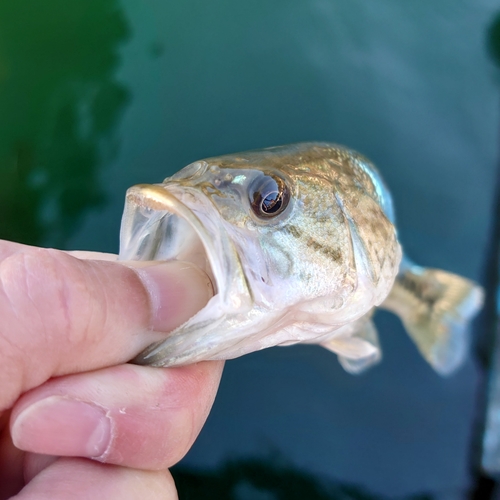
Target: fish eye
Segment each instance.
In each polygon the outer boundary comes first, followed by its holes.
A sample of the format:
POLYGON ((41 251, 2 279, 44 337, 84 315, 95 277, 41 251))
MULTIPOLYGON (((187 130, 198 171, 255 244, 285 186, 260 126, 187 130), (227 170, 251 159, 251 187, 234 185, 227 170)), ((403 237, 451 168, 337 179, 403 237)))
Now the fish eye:
POLYGON ((262 219, 268 219, 276 216, 283 212, 287 206, 290 200, 290 190, 285 181, 281 177, 274 175, 265 175, 255 180, 250 186, 249 191, 249 198, 251 207, 256 216, 262 219))

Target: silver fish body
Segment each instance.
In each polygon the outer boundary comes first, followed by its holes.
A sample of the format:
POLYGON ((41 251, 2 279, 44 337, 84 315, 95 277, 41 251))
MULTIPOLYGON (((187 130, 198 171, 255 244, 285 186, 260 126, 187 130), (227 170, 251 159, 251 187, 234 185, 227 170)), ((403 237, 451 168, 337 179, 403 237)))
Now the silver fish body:
POLYGON ((271 346, 301 343, 317 343, 335 352, 344 368, 355 373, 378 361, 381 355, 376 331, 371 319, 374 307, 383 306, 399 315, 424 356, 440 373, 449 373, 459 365, 465 354, 467 323, 481 306, 482 290, 472 282, 443 271, 424 270, 401 258, 402 254, 395 227, 391 196, 377 170, 368 160, 352 150, 326 143, 301 143, 200 160, 189 165, 160 184, 135 186, 129 189, 122 223, 120 258, 126 260, 181 260, 195 263, 211 277, 216 293, 203 309, 161 341, 145 350, 133 361, 154 366, 173 366, 211 359, 228 359, 271 346))

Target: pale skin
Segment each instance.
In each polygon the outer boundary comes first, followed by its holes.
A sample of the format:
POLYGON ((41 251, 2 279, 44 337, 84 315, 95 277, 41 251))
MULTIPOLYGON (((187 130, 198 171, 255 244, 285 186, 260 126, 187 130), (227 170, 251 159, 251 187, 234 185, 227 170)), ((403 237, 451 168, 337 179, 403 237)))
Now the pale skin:
POLYGON ((214 400, 223 367, 222 362, 204 362, 185 367, 162 369, 132 365, 127 362, 149 344, 161 338, 204 306, 213 292, 206 275, 189 263, 118 263, 113 255, 79 252, 67 253, 0 241, 0 500, 13 497, 18 500, 101 499, 148 500, 177 498, 174 482, 167 469, 180 460, 189 449, 203 425, 214 400))

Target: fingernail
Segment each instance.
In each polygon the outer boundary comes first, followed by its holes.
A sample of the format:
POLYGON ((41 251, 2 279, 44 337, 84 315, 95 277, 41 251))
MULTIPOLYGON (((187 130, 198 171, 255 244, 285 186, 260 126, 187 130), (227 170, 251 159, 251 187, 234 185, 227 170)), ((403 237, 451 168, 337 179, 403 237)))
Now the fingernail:
POLYGON ((152 306, 152 315, 151 326, 153 330, 164 332, 170 331, 185 322, 206 305, 208 301, 213 295, 213 289, 211 281, 207 274, 190 262, 172 261, 159 264, 155 263, 144 267, 135 268, 150 294, 152 306))
POLYGON ((13 443, 17 448, 27 451, 51 455, 62 456, 99 457, 105 453, 110 443, 111 437, 111 421, 103 409, 91 404, 57 396, 52 396, 35 403, 23 410, 12 423, 11 432, 13 443))

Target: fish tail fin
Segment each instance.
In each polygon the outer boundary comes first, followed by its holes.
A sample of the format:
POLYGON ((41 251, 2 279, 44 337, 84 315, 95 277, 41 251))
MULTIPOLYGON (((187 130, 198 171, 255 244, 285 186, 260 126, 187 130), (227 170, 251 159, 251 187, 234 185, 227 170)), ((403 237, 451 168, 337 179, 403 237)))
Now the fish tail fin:
POLYGON ((474 282, 460 276, 440 270, 424 268, 405 262, 396 279, 393 289, 381 307, 390 310, 399 316, 410 336, 423 356, 436 371, 443 375, 449 374, 459 367, 467 354, 469 343, 469 322, 482 307, 484 295, 482 288, 474 282))

